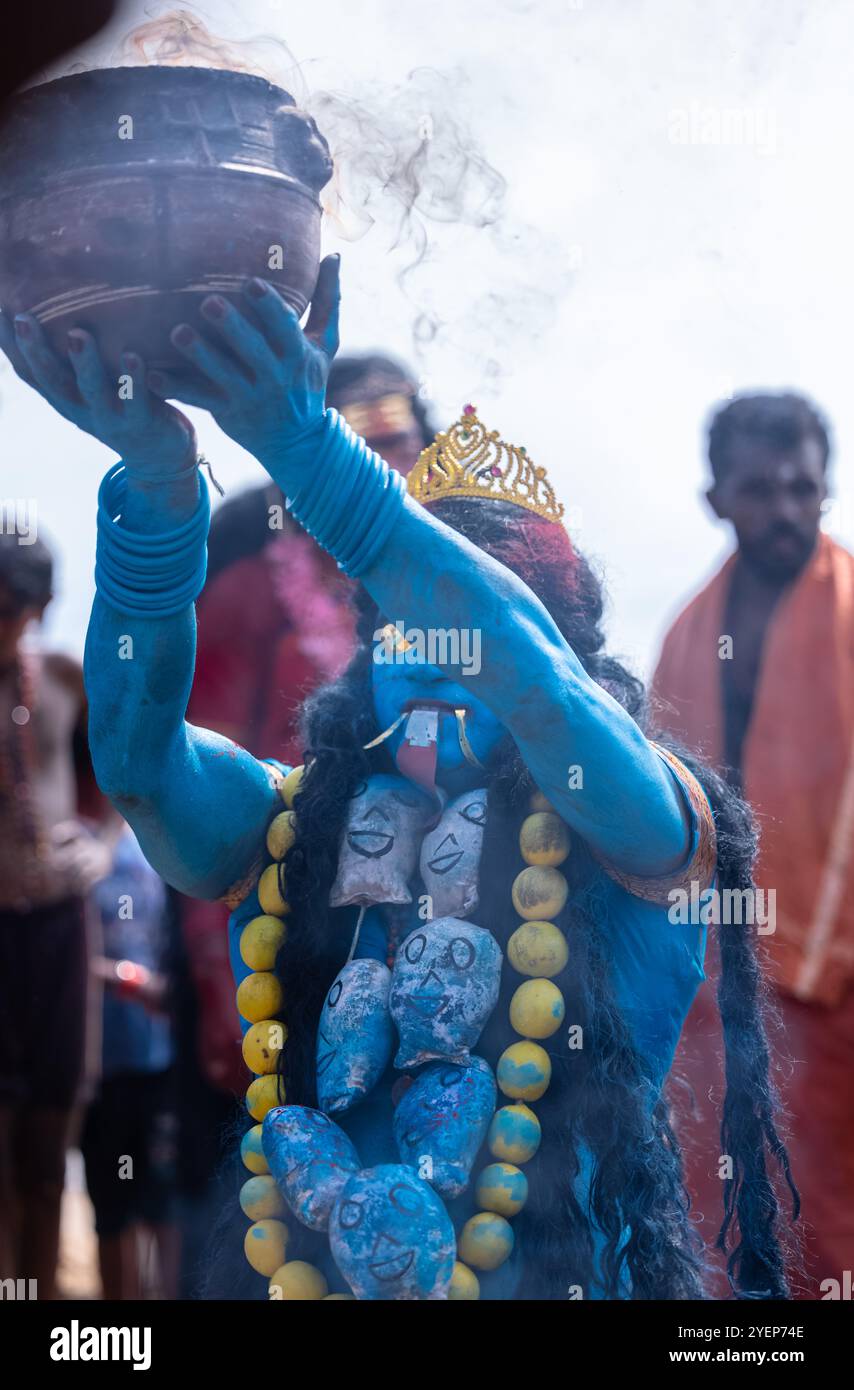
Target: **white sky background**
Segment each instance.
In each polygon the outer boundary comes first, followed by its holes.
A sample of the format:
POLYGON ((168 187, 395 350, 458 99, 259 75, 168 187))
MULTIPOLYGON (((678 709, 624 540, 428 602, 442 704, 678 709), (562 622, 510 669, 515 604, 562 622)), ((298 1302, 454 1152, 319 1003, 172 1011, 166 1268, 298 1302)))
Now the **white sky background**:
MULTIPOLYGON (((545 465, 570 514, 572 535, 607 575, 610 647, 647 673, 669 617, 726 551, 727 536, 704 511, 703 424, 710 404, 736 389, 793 386, 815 396, 834 422, 836 505, 827 529, 854 544, 854 483, 845 465, 854 434, 849 325, 853 322, 851 164, 854 94, 849 75, 853 10, 848 0, 458 0, 310 0, 212 0, 195 8, 219 36, 248 39, 262 32, 282 38, 301 62, 309 87, 339 91, 403 82, 410 69, 427 66, 444 73, 482 151, 509 181, 508 213, 528 234, 444 227, 417 279, 418 293, 434 302, 452 325, 426 349, 418 365, 431 387, 441 424, 473 398, 486 421, 545 465), (674 113, 692 106, 747 111, 744 141, 723 145, 673 143, 674 113), (500 367, 497 388, 484 388, 488 357, 500 367), (491 293, 498 299, 485 317, 479 306, 491 293)), ((67 650, 81 652, 92 592, 96 489, 111 455, 63 421, 4 369, 0 371, 1 496, 37 498, 40 524, 60 553, 60 595, 49 613, 48 639, 67 650)), ((355 242, 326 236, 326 249, 343 251, 343 348, 385 347, 411 359, 413 310, 394 280, 403 262, 388 250, 387 228, 380 225, 355 242)), ((260 478, 260 467, 199 414, 200 444, 229 493, 260 478)), ((125 30, 166 6, 130 4, 102 50, 108 52, 125 30)))

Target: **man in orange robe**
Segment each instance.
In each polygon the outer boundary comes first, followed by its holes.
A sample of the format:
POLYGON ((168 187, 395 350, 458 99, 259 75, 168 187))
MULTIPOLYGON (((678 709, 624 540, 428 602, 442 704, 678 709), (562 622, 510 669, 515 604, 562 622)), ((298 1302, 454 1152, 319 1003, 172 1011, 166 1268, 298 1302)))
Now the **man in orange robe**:
MULTIPOLYGON (((761 834, 756 886, 765 891, 767 970, 785 1025, 779 1083, 791 1114, 791 1165, 802 1196, 807 1272, 801 1297, 832 1297, 854 1265, 854 748, 854 556, 819 530, 829 450, 827 430, 816 410, 799 396, 786 394, 737 397, 714 417, 708 438, 713 484, 706 495, 714 513, 734 527, 738 549, 676 619, 664 642, 653 684, 659 725, 720 768, 751 803, 761 834)), ((683 1035, 681 1061, 693 1094, 692 1132, 698 1136, 688 1173, 707 1240, 720 1204, 720 1179, 725 1173, 709 1102, 724 1089, 718 1045, 711 1032, 711 981, 701 990, 683 1035)))

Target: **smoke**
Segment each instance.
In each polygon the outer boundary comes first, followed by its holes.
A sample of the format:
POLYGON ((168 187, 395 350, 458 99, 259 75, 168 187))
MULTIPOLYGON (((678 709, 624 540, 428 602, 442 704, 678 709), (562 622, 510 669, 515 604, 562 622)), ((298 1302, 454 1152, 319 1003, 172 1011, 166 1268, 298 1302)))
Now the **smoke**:
POLYGON ((270 35, 257 35, 247 40, 227 39, 211 34, 203 20, 188 8, 168 11, 139 25, 123 38, 111 56, 110 66, 138 66, 149 65, 205 67, 248 73, 263 77, 277 85, 284 87, 298 100, 304 95, 305 86, 298 62, 284 41, 270 35))
POLYGON ((441 355, 445 370, 452 360, 456 376, 472 395, 496 395, 514 364, 533 353, 555 318, 558 299, 569 283, 569 262, 555 240, 511 217, 507 181, 485 153, 474 132, 472 91, 465 71, 418 68, 399 83, 351 85, 346 94, 313 90, 303 102, 329 143, 336 171, 322 196, 325 211, 339 237, 352 242, 371 232, 392 254, 396 283, 409 308, 413 356, 428 384, 432 363, 441 355))
POLYGON ((466 79, 460 72, 443 73, 424 68, 412 71, 404 82, 385 88, 356 88, 344 95, 319 91, 308 95, 307 104, 329 143, 337 172, 325 195, 326 209, 342 235, 353 240, 379 221, 391 232, 393 248, 410 242, 419 261, 428 251, 428 222, 453 223, 481 228, 497 224, 502 215, 507 184, 498 170, 488 162, 456 108, 466 79))
POLYGON ((417 68, 399 82, 351 84, 346 93, 312 88, 300 63, 284 41, 268 34, 237 40, 213 35, 199 16, 187 7, 155 14, 125 36, 104 65, 117 66, 150 64, 213 67, 257 74, 286 89, 314 119, 330 146, 335 172, 321 199, 332 232, 350 243, 369 235, 389 254, 390 280, 405 300, 411 328, 412 351, 425 382, 439 354, 459 360, 460 379, 469 391, 495 395, 513 363, 531 355, 555 318, 558 299, 569 283, 569 262, 556 242, 510 216, 507 181, 476 139, 472 114, 475 103, 466 70, 417 68), (512 342, 512 362, 504 352, 499 363, 498 348, 512 342), (467 286, 464 302, 460 302, 459 284, 467 286))

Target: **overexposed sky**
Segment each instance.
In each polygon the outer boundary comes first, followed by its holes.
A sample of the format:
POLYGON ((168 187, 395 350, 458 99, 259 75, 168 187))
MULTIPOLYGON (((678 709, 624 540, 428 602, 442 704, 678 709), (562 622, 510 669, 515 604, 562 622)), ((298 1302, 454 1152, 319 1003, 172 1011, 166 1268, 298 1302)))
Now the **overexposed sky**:
MULTIPOLYGON (((397 132, 418 116, 419 92, 438 125, 446 108, 508 182, 505 215, 495 227, 427 223, 427 257, 402 291, 397 278, 412 249, 391 250, 392 212, 377 201, 374 226, 352 241, 327 228, 325 249, 343 252, 343 347, 383 347, 413 359, 415 316, 427 306, 443 325, 418 354, 417 369, 431 389, 441 424, 473 397, 484 420, 544 464, 568 509, 573 536, 607 575, 610 647, 647 672, 668 619, 726 551, 727 535, 704 511, 703 425, 711 403, 742 388, 793 387, 813 395, 831 417, 836 443, 835 492, 827 529, 854 546, 854 483, 846 465, 854 440, 849 325, 854 321, 851 264, 854 229, 850 154, 854 120, 850 0, 385 0, 213 0, 191 7, 223 38, 277 37, 289 45, 309 90, 356 96, 397 132)), ((41 526, 59 550, 61 592, 50 613, 47 636, 56 646, 80 652, 91 600, 96 490, 111 455, 61 420, 3 367, 0 371, 1 498, 35 498, 41 526)), ((203 450, 229 493, 261 477, 260 467, 202 416, 196 416, 203 450)), ((168 7, 131 2, 93 57, 103 59, 130 26, 168 7)))

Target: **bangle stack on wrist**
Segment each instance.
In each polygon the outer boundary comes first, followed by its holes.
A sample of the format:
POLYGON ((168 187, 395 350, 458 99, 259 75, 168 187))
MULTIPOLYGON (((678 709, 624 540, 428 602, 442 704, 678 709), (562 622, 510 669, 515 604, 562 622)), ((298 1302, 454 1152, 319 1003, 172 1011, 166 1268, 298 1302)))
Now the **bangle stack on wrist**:
POLYGON ((371 566, 388 538, 404 502, 406 481, 356 435, 333 408, 325 413, 323 427, 310 437, 315 451, 310 478, 288 500, 288 507, 304 529, 335 558, 342 570, 351 578, 356 578, 371 566))
POLYGON ((123 464, 119 463, 110 469, 100 485, 98 501, 95 583, 101 597, 119 611, 145 617, 168 617, 177 614, 196 600, 204 585, 207 565, 207 537, 210 520, 210 501, 207 487, 200 483, 199 503, 192 517, 182 525, 169 532, 146 534, 127 530, 115 520, 121 513, 127 489, 127 475, 123 464))

